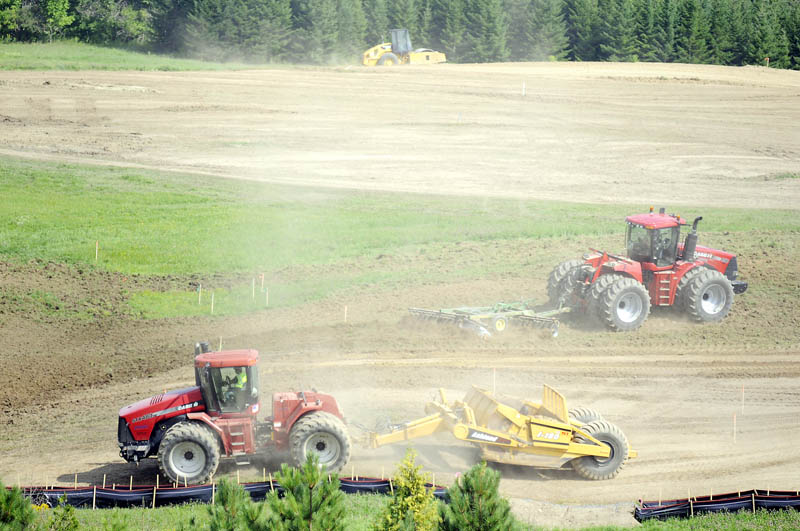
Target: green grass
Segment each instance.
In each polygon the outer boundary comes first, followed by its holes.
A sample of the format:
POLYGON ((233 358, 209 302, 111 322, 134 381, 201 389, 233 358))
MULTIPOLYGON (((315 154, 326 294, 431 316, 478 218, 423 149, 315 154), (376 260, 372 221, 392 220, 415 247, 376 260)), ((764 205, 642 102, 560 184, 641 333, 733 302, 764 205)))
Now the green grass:
MULTIPOLYGON (((127 529, 145 529, 152 530, 205 528, 209 522, 207 506, 200 504, 189 504, 181 506, 164 507, 154 509, 140 508, 136 509, 78 510, 76 513, 82 529, 110 529, 114 524, 126 526, 127 529)), ((671 519, 663 522, 654 520, 646 522, 640 527, 646 531, 721 530, 792 530, 800 528, 800 512, 791 510, 781 511, 771 511, 759 510, 755 514, 747 512, 711 514, 699 516, 689 519, 671 519)), ((373 495, 350 495, 345 498, 346 510, 345 528, 349 531, 367 531, 388 500, 389 496, 373 495)), ((600 530, 627 529, 611 526, 585 528, 585 529, 600 530)), ((44 521, 48 518, 51 511, 43 511, 40 516, 44 521)), ((535 525, 530 529, 546 529, 535 525)))
POLYGON ((162 71, 215 70, 234 70, 260 68, 256 65, 239 63, 217 63, 177 58, 168 56, 130 51, 93 45, 72 41, 59 41, 51 43, 0 43, 0 70, 129 70, 162 71))
MULTIPOLYGON (((188 504, 179 506, 161 507, 154 509, 145 508, 94 510, 88 509, 77 510, 76 514, 82 529, 111 529, 114 524, 125 529, 159 530, 164 529, 207 529, 209 524, 208 506, 203 504, 188 504)), ((347 495, 345 499, 346 508, 345 527, 348 531, 367 531, 372 523, 388 501, 390 497, 381 495, 347 495)), ((40 518, 45 522, 53 511, 46 510, 40 513, 40 518)))
POLYGON ((647 521, 642 525, 642 529, 649 530, 681 531, 686 530, 728 530, 732 531, 747 530, 793 530, 800 529, 800 512, 794 510, 768 511, 760 509, 755 513, 747 512, 729 513, 707 514, 688 519, 671 519, 664 522, 654 521, 647 521))
MULTIPOLYGON (((497 257, 495 263, 468 263, 457 271, 429 267, 430 258, 440 258, 443 249, 467 242, 554 240, 580 236, 622 237, 625 215, 645 211, 644 205, 590 205, 551 201, 498 199, 316 189, 132 169, 37 162, 2 157, 0 163, 0 256, 4 260, 23 262, 35 259, 93 267, 128 274, 161 275, 238 275, 241 283, 223 286, 205 286, 215 291, 215 314, 237 314, 263 308, 266 302, 259 286, 253 301, 250 279, 264 272, 270 292, 270 308, 291 305, 364 286, 390 287, 398 284, 484 276, 492 271, 511 271, 527 259, 523 256, 497 257), (395 266, 382 266, 381 257, 395 259, 395 266), (100 250, 95 263, 96 241, 100 250)), ((777 211, 705 208, 678 212, 687 217, 704 216, 702 231, 738 231, 761 230, 797 232, 800 228, 800 218, 792 211, 777 211)), ((210 313, 210 293, 206 292, 202 305, 197 303, 197 292, 188 287, 167 292, 135 292, 130 299, 134 313, 146 318, 210 313)), ((39 305, 53 303, 39 297, 39 305)))

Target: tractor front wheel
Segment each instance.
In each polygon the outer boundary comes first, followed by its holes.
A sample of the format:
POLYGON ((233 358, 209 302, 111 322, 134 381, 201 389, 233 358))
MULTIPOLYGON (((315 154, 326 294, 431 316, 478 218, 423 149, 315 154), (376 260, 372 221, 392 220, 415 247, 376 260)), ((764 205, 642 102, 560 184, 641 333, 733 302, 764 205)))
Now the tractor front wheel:
POLYGON ((219 443, 215 434, 204 424, 197 422, 181 422, 172 426, 164 436, 160 444, 158 454, 158 461, 161 472, 173 482, 192 484, 199 484, 207 482, 216 471, 219 463, 220 455, 219 443))
POLYGON ((730 281, 718 271, 709 269, 692 278, 687 287, 686 300, 686 310, 695 320, 703 322, 715 322, 724 319, 730 311, 733 302, 734 294, 730 281))
POLYGON ((650 306, 650 298, 644 286, 632 278, 624 277, 616 280, 604 291, 599 304, 599 316, 607 327, 616 331, 630 331, 638 329, 644 322, 649 314, 650 306))
POLYGON ((350 454, 350 442, 345 425, 337 416, 321 411, 316 411, 307 414, 299 419, 292 427, 290 431, 290 437, 291 457, 295 466, 300 467, 306 460, 309 453, 317 454, 320 466, 326 466, 329 472, 339 472, 349 460, 350 454))
MULTIPOLYGON (((582 430, 610 448, 609 457, 583 456, 572 461, 572 465, 577 474, 589 480, 606 480, 616 477, 627 460, 629 451, 627 439, 618 427, 606 421, 594 421, 582 426, 582 430)), ((579 442, 587 442, 582 440, 578 435, 579 442)))

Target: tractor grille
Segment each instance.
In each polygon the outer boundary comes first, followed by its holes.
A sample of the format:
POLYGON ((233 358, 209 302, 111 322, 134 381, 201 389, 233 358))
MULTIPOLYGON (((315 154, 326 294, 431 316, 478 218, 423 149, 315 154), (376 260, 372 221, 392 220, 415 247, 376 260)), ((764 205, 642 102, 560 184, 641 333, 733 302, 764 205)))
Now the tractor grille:
POLYGON ((123 417, 119 417, 118 430, 118 442, 124 445, 130 444, 135 442, 135 441, 128 427, 127 423, 123 417))

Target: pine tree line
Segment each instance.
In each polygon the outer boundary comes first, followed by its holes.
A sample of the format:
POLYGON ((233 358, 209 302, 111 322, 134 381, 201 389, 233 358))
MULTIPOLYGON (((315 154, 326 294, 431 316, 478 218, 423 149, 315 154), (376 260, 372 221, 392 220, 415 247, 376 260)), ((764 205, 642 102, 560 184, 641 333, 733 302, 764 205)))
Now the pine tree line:
POLYGON ((388 40, 390 27, 409 28, 413 44, 445 51, 450 62, 538 61, 545 60, 680 62, 730 65, 765 64, 767 56, 772 67, 800 69, 800 0, 0 0, 0 40, 43 41, 66 36, 97 44, 131 45, 145 49, 219 61, 295 62, 319 64, 354 61, 364 49, 388 40))

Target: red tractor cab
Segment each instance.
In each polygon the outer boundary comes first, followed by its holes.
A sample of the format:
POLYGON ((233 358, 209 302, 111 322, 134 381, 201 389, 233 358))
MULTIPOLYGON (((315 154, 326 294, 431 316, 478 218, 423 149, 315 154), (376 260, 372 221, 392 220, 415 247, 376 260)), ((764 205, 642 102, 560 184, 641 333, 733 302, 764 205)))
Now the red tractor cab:
POLYGON ((698 321, 710 322, 722 320, 729 313, 735 293, 743 293, 747 288, 747 283, 738 280, 738 266, 736 256, 727 252, 697 245, 697 226, 702 217, 696 218, 684 242, 680 243, 681 229, 687 222, 676 214, 666 214, 663 208, 656 214, 651 207, 650 213, 628 216, 625 245, 627 255, 621 256, 593 249, 580 260, 568 260, 555 267, 548 278, 548 294, 551 304, 559 307, 569 305, 595 316, 610 329, 620 331, 635 330, 641 326, 649 314, 650 306, 675 306, 698 321))
POLYGON ((220 458, 231 457, 241 464, 249 464, 249 456, 265 453, 289 453, 293 465, 298 466, 304 462, 308 453, 316 453, 321 465, 334 472, 341 470, 349 459, 351 445, 342 414, 333 396, 314 391, 273 393, 272 397, 273 415, 259 422, 257 418, 261 408, 259 395, 258 352, 254 350, 238 350, 211 352, 207 342, 195 346, 195 386, 165 393, 122 408, 119 415, 118 442, 121 457, 130 462, 136 462, 149 457, 157 457, 161 472, 173 482, 201 483, 207 481, 217 470, 220 458))

